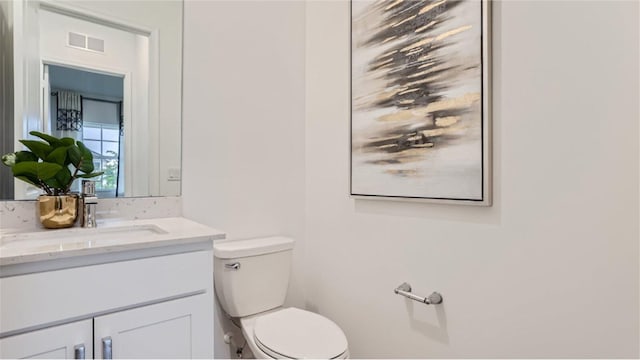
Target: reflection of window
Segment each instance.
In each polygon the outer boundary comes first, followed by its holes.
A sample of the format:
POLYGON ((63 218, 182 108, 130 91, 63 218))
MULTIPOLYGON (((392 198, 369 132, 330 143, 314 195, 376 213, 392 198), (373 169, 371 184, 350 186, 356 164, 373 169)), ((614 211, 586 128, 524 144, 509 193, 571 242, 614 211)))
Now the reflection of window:
POLYGON ((95 172, 104 171, 103 175, 95 178, 97 191, 107 191, 112 192, 116 190, 118 174, 119 127, 120 126, 116 124, 94 123, 85 121, 83 125, 83 142, 93 154, 95 172))

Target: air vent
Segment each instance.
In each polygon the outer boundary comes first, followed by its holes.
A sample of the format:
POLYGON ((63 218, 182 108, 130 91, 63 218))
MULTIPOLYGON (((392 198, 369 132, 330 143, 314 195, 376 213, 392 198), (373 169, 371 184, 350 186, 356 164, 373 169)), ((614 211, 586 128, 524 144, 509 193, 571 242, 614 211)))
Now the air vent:
POLYGON ((75 47, 86 48, 86 36, 81 34, 70 32, 68 34, 68 44, 71 46, 75 47))
POLYGON ((105 49, 105 41, 102 39, 92 37, 82 34, 72 32, 68 32, 68 45, 72 47, 84 50, 104 53, 105 49))
POLYGON ((91 37, 88 37, 88 49, 91 50, 99 52, 104 52, 104 40, 91 37))

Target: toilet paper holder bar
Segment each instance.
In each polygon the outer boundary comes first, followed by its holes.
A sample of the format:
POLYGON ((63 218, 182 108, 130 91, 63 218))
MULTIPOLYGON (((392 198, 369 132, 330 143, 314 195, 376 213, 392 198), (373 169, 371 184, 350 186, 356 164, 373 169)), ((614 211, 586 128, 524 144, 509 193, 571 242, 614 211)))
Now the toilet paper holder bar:
POLYGON ((434 305, 443 303, 443 298, 441 294, 437 292, 433 292, 432 294, 427 297, 418 296, 412 293, 412 289, 410 284, 405 282, 394 289, 395 294, 403 296, 415 301, 423 303, 429 305, 433 304, 434 305))

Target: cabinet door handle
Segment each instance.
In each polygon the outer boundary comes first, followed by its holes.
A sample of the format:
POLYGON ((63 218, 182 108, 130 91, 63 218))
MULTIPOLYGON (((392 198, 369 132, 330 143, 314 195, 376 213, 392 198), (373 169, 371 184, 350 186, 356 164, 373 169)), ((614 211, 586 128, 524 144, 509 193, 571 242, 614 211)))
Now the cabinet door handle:
POLYGON ((106 338, 102 338, 102 358, 105 359, 112 359, 112 338, 110 337, 104 337, 106 338))
POLYGON ((76 345, 74 348, 74 359, 85 359, 85 345, 83 344, 79 344, 81 345, 76 345))

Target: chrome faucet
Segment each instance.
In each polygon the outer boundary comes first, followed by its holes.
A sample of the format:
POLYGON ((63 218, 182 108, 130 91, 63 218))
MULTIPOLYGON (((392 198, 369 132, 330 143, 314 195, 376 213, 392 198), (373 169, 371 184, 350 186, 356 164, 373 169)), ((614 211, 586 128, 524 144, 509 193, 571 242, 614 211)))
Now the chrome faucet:
POLYGON ((81 217, 81 226, 85 228, 93 228, 97 227, 96 216, 96 208, 98 201, 98 199, 95 193, 95 181, 89 180, 83 180, 82 183, 81 203, 82 207, 81 217))

